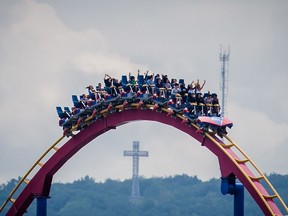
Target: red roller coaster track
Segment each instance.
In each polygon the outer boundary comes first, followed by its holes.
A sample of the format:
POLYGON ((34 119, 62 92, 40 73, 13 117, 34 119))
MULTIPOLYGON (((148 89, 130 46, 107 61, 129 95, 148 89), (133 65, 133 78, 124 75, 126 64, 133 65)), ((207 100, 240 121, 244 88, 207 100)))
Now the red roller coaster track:
MULTIPOLYGON (((176 118, 171 116, 165 109, 160 112, 154 111, 150 109, 132 109, 127 110, 106 115, 90 125, 72 137, 64 144, 44 163, 36 174, 30 180, 20 194, 16 200, 9 197, 4 205, 5 206, 9 200, 13 202, 6 215, 8 216, 17 215, 22 215, 27 209, 36 196, 49 197, 52 180, 55 173, 75 154, 83 147, 98 136, 111 129, 115 129, 119 126, 134 121, 146 120, 159 122, 173 127, 188 134, 206 147, 214 154, 218 157, 222 176, 226 178, 229 174, 233 173, 245 187, 262 210, 265 215, 283 215, 278 205, 274 202, 277 198, 285 211, 288 212, 286 205, 265 176, 256 166, 248 156, 228 137, 224 135, 225 141, 229 142, 228 144, 221 140, 216 135, 205 133, 206 134, 196 133, 198 128, 194 123, 186 123, 181 115, 176 114, 176 118), (273 193, 271 196, 261 183, 261 181, 266 181, 273 193), (257 172, 256 173, 247 167, 248 163, 252 164, 257 172)), ((53 146, 54 150, 57 147, 53 146)))

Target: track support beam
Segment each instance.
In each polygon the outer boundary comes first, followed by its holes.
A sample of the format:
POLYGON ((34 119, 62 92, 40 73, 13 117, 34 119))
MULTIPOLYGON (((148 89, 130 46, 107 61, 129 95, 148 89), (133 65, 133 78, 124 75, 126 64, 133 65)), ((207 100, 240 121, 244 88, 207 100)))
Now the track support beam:
POLYGON ((50 197, 44 196, 38 196, 34 197, 37 199, 36 211, 36 215, 39 216, 47 216, 47 199, 51 198, 50 197))
POLYGON ((230 195, 234 195, 234 216, 244 216, 244 187, 242 183, 236 183, 236 179, 234 175, 235 174, 231 174, 227 177, 222 177, 221 180, 221 191, 223 195, 230 194, 230 195))

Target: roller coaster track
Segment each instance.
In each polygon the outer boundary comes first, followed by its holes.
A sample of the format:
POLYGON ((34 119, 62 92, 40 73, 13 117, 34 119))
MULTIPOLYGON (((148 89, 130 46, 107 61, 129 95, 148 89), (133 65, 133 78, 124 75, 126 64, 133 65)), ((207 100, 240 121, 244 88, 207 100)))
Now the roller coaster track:
MULTIPOLYGON (((255 164, 241 148, 226 135, 222 140, 212 133, 196 133, 199 129, 197 125, 189 121, 180 114, 176 114, 165 108, 161 108, 157 110, 152 109, 153 105, 149 104, 143 105, 141 109, 138 104, 131 104, 130 109, 124 109, 123 105, 117 105, 112 113, 109 109, 101 110, 102 117, 92 123, 90 118, 85 119, 89 126, 73 135, 68 141, 60 146, 60 143, 65 136, 62 136, 46 150, 21 179, 9 195, 0 208, 0 214, 9 202, 12 203, 5 216, 23 215, 29 206, 36 197, 49 197, 52 179, 54 174, 75 154, 83 147, 98 136, 112 129, 116 129, 117 127, 130 122, 142 120, 154 121, 169 125, 191 136, 217 156, 219 161, 222 176, 225 177, 233 173, 245 187, 259 206, 265 215, 283 215, 288 214, 288 208, 280 196, 266 177, 255 164), (13 198, 15 193, 24 182, 26 185, 17 198, 13 198), (29 181, 28 177, 36 167, 40 167, 37 172, 29 181), (43 162, 50 151, 55 151, 47 161, 43 162)), ((72 128, 72 132, 77 128, 72 128)))

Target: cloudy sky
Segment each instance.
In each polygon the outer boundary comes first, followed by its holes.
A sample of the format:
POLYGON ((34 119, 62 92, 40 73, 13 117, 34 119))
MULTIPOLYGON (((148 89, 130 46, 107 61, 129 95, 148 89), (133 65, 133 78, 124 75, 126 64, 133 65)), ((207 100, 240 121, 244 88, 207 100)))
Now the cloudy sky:
MULTIPOLYGON (((253 160, 264 173, 273 173, 288 174, 288 162, 287 158, 288 146, 287 84, 288 80, 288 1, 284 0, 239 1, 211 0, 204 1, 192 0, 147 1, 133 0, 120 1, 70 0, 0 0, 0 91, 1 95, 0 106, 0 183, 5 183, 10 179, 23 175, 46 149, 61 136, 62 131, 58 124, 55 106, 72 106, 71 95, 86 93, 85 86, 102 82, 105 73, 118 78, 130 72, 136 74, 137 70, 166 74, 171 78, 184 78, 186 83, 198 79, 207 81, 204 91, 220 92, 220 72, 221 66, 219 61, 220 43, 225 47, 230 46, 230 55, 228 79, 227 115, 235 124, 228 134, 253 160)), ((140 149, 149 151, 149 158, 140 158, 140 175, 147 177, 181 174, 196 175, 203 180, 221 177, 217 158, 188 135, 171 127, 153 122, 134 122, 105 133, 87 145, 65 164, 55 176, 54 181, 69 182, 88 175, 94 177, 96 181, 103 181, 108 178, 124 180, 132 176, 132 158, 123 157, 123 151, 132 149, 133 140, 140 141, 140 149)))

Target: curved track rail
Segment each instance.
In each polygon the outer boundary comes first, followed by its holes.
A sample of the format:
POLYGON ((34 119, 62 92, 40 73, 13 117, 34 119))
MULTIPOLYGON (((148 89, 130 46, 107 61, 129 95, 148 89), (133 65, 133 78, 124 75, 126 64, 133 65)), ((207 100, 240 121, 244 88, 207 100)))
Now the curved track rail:
POLYGON ((180 114, 171 114, 170 110, 163 108, 159 111, 154 111, 147 106, 145 109, 132 108, 124 111, 122 106, 117 107, 118 111, 111 113, 107 110, 102 112, 103 118, 99 119, 72 137, 64 144, 60 147, 57 147, 58 144, 64 137, 59 138, 35 163, 19 182, 1 207, 0 213, 10 200, 12 204, 6 215, 8 216, 23 215, 35 197, 49 197, 52 180, 54 175, 67 161, 83 147, 98 136, 112 129, 116 129, 117 127, 130 122, 142 120, 154 121, 169 125, 189 135, 201 143, 217 156, 219 161, 222 176, 226 178, 229 174, 233 173, 245 187, 259 206, 265 215, 283 215, 280 208, 287 214, 288 208, 270 182, 260 170, 236 143, 231 140, 228 136, 224 136, 225 142, 219 139, 216 135, 205 133, 206 134, 197 133, 198 126, 189 122, 180 114), (20 194, 17 199, 13 199, 12 197, 16 191, 23 182, 27 184, 20 194), (30 180, 25 179, 38 164, 40 168, 30 180), (53 148, 56 152, 44 163, 40 162, 53 148), (263 184, 267 184, 272 194, 268 193, 263 184), (248 167, 248 165, 252 166, 253 170, 248 167))

